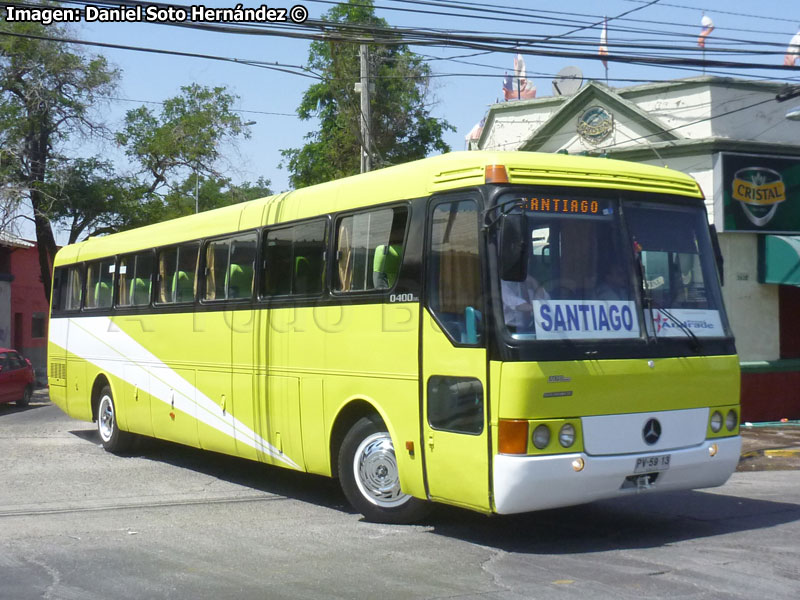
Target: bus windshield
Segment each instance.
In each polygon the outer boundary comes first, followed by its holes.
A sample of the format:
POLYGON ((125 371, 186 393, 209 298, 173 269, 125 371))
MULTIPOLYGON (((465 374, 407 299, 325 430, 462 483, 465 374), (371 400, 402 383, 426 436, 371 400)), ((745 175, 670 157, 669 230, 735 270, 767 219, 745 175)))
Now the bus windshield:
POLYGON ((634 339, 642 337, 722 337, 726 335, 725 322, 705 217, 702 208, 573 195, 537 194, 509 194, 500 197, 498 203, 518 200, 525 213, 525 272, 522 281, 501 280, 500 287, 504 325, 512 338, 522 340, 573 340, 634 339))

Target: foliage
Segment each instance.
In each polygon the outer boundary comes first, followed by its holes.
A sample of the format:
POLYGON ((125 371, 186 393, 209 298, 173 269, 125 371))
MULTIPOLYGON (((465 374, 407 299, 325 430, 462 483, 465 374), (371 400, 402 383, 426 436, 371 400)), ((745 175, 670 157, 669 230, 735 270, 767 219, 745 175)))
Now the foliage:
POLYGON ((151 193, 146 200, 140 203, 136 212, 128 215, 118 229, 127 229, 188 215, 195 212, 195 192, 197 195, 197 203, 201 212, 271 195, 270 181, 260 177, 256 183, 246 182, 240 185, 235 185, 227 178, 202 178, 193 173, 179 184, 176 185, 163 197, 151 193))
POLYGON ((50 202, 50 207, 47 211, 51 221, 64 223, 69 229, 68 243, 75 243, 83 234, 96 235, 115 231, 141 214, 139 203, 144 191, 139 183, 133 178, 120 176, 115 173, 111 163, 95 157, 88 159, 76 159, 72 161, 60 161, 48 174, 44 189, 50 202))
POLYGON ((61 144, 75 134, 100 134, 104 130, 92 111, 103 97, 107 97, 114 88, 119 74, 101 56, 86 56, 70 49, 67 45, 29 36, 50 37, 64 35, 64 30, 56 25, 43 26, 37 23, 0 21, 0 134, 0 172, 4 191, 13 190, 18 201, 21 195, 31 203, 38 245, 41 276, 48 298, 50 287, 50 266, 57 246, 46 210, 50 207, 50 199, 45 191, 47 174, 61 144))
MULTIPOLYGON (((360 80, 359 44, 337 41, 317 41, 310 44, 309 69, 321 75, 323 79, 306 90, 297 112, 302 120, 319 119, 319 128, 305 136, 306 142, 302 148, 282 150, 284 165, 290 172, 290 182, 296 188, 302 187, 358 173, 360 169, 360 98, 353 85, 360 80)), ((433 151, 444 152, 450 149, 442 139, 445 132, 453 129, 450 123, 430 116, 429 86, 430 69, 419 56, 401 44, 369 44, 371 82, 375 82, 370 101, 372 142, 370 150, 374 167, 378 168, 422 158, 433 151)), ((333 7, 323 18, 327 20, 350 25, 357 24, 365 30, 388 27, 386 21, 375 16, 372 0, 351 0, 333 7)))
POLYGON ((139 165, 141 174, 147 179, 147 191, 151 193, 174 187, 176 181, 181 181, 180 175, 192 172, 206 175, 213 178, 220 178, 221 174, 217 167, 221 146, 241 135, 248 137, 249 131, 239 116, 231 110, 236 98, 221 87, 212 88, 193 84, 181 88, 181 94, 165 101, 158 115, 145 106, 127 112, 124 129, 116 135, 116 140, 124 149, 127 155, 139 165))
POLYGON ((1 215, 4 227, 21 202, 30 202, 39 250, 41 278, 49 298, 51 262, 57 248, 52 225, 56 223, 68 228, 70 244, 87 235, 108 233, 194 212, 194 194, 196 181, 200 207, 204 210, 270 194, 269 181, 260 179, 254 184, 233 185, 219 167, 223 145, 248 132, 247 125, 231 110, 236 99, 223 88, 210 88, 195 84, 182 88, 180 94, 165 101, 159 112, 143 107, 128 111, 122 131, 113 136, 138 168, 138 176, 120 175, 109 161, 98 158, 78 158, 66 155, 66 142, 77 136, 112 137, 95 110, 113 93, 120 74, 100 56, 87 56, 66 44, 45 39, 67 35, 61 26, 0 21, 0 191, 1 215))

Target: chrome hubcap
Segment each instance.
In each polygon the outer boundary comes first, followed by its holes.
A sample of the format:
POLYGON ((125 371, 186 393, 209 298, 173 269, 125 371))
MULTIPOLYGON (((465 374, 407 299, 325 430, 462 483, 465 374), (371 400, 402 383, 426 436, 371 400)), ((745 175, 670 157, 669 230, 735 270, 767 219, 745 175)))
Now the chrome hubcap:
POLYGON ((98 429, 101 437, 104 442, 108 442, 111 438, 113 434, 115 425, 115 420, 113 404, 109 396, 103 396, 100 403, 98 414, 98 429))
POLYGON ((408 501, 411 497, 401 491, 396 459, 391 439, 387 432, 379 432, 369 436, 361 442, 355 453, 354 462, 354 468, 356 483, 363 496, 372 503, 381 507, 396 507, 408 501))

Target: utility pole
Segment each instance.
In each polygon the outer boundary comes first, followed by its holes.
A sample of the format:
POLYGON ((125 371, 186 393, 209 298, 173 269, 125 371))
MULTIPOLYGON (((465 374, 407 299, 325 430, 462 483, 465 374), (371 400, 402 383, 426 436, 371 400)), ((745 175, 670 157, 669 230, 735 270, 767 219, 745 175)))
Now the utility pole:
POLYGON ((370 104, 369 65, 368 46, 365 44, 360 44, 360 83, 356 84, 356 90, 360 92, 360 127, 362 140, 361 155, 361 173, 369 172, 371 168, 370 148, 371 144, 370 129, 371 125, 370 118, 370 104))

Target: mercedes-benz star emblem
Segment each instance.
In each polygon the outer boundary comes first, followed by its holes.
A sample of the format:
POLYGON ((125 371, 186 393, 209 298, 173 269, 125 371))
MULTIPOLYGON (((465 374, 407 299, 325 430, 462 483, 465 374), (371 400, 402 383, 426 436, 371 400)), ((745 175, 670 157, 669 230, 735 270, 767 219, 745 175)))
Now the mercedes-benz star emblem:
POLYGON ((661 433, 661 426, 658 420, 654 419, 649 419, 646 423, 643 429, 643 437, 645 442, 649 445, 653 445, 659 440, 661 433))

